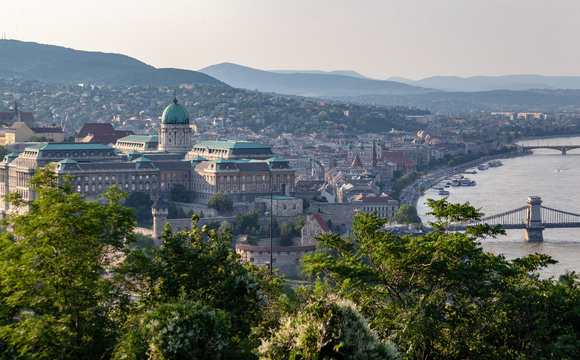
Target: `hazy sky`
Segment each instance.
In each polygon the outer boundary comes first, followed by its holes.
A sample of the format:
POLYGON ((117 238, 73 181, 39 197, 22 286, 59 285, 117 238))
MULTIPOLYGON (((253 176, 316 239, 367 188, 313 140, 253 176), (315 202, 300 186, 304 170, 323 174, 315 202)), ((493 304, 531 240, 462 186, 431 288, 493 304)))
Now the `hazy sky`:
POLYGON ((580 76, 580 4, 578 0, 264 0, 152 1, 96 0, 1 0, 0 33, 6 32, 6 38, 64 46, 76 49, 126 54, 156 67, 172 67, 196 70, 225 61, 266 70, 354 70, 370 77, 381 79, 398 76, 416 80, 434 75, 454 75, 459 76, 524 74, 580 76))

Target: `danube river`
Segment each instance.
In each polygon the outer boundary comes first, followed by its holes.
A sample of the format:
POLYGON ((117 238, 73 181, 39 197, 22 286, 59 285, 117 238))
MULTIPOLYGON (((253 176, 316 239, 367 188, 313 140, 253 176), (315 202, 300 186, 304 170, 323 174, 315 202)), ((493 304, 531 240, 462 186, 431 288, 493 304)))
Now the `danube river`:
MULTIPOLYGON (((446 189, 450 191, 448 202, 463 203, 468 201, 487 215, 493 215, 524 206, 528 196, 540 196, 544 206, 580 215, 580 149, 568 151, 568 155, 562 155, 560 151, 545 149, 537 149, 533 155, 506 159, 501 159, 503 166, 480 171, 476 169, 477 174, 464 174, 464 176, 476 181, 477 185, 473 187, 452 187, 446 189)), ((544 243, 527 243, 524 239, 524 230, 508 230, 507 235, 494 239, 485 239, 481 241, 484 251, 503 254, 509 259, 535 253, 543 253, 551 256, 560 263, 539 271, 543 277, 555 276, 564 273, 566 269, 580 272, 580 228, 544 230, 544 243)), ((529 140, 521 141, 523 145, 569 144, 580 145, 580 137, 529 140)), ((417 209, 424 222, 433 219, 425 214, 430 209, 424 204, 427 198, 441 199, 437 189, 431 188, 419 199, 417 209)))

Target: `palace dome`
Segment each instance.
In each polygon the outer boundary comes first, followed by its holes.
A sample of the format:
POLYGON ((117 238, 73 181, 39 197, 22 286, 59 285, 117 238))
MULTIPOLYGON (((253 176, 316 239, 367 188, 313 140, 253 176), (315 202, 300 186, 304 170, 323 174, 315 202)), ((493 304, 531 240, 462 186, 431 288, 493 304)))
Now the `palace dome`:
POLYGON ((188 114, 186 110, 182 105, 178 104, 178 100, 174 99, 172 104, 166 107, 162 115, 161 124, 189 124, 189 118, 188 114))

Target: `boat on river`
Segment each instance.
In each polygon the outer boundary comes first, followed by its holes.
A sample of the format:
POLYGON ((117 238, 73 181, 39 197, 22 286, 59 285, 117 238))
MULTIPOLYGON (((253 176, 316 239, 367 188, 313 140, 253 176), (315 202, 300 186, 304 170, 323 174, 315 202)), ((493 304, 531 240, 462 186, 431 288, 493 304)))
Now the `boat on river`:
POLYGON ((486 170, 490 167, 489 166, 488 164, 482 164, 478 166, 478 169, 481 170, 486 170))

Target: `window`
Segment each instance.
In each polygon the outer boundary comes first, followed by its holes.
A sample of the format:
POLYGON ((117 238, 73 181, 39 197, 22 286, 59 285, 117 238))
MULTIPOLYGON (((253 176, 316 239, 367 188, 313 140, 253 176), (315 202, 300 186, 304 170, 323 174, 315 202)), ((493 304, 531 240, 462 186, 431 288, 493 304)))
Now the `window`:
POLYGON ((182 174, 179 174, 179 178, 181 181, 182 177, 182 174))
POLYGON ((283 210, 286 210, 287 209, 287 205, 283 205, 283 210))
POLYGON ((135 183, 132 183, 131 188, 132 191, 135 191, 136 188, 135 183))
POLYGON ((165 188, 165 184, 163 183, 161 183, 161 189, 164 190, 165 188))
POLYGON ((102 180, 102 176, 99 176, 98 179, 100 182, 102 180))
POLYGON ((167 190, 170 190, 171 189, 171 185, 168 181, 167 186, 167 190))
POLYGON ((125 189, 128 190, 129 188, 129 183, 126 183, 125 185, 125 189))
POLYGON ((293 206, 293 210, 297 210, 297 206, 295 203, 293 206))
POLYGON ((184 185, 187 190, 188 187, 188 182, 185 182, 184 185))
POLYGON ((266 191, 266 184, 262 184, 262 191, 266 191))
POLYGON ((134 175, 132 175, 132 180, 135 180, 136 176, 134 175))
POLYGON ((176 174, 173 174, 173 179, 176 180, 176 174))
POLYGON ((143 178, 142 174, 141 176, 140 174, 139 179, 142 180, 143 178))
POLYGON ((92 184, 91 188, 93 192, 97 189, 96 188, 95 184, 92 184))
POLYGON ((250 258, 250 262, 252 262, 252 263, 256 260, 254 258, 250 258))
POLYGON ((85 192, 88 192, 89 190, 89 185, 87 184, 85 184, 85 192))
POLYGON ((188 174, 185 174, 185 179, 188 179, 188 174))
POLYGON ((165 177, 165 174, 162 174, 161 176, 161 180, 162 178, 164 181, 165 177))
POLYGON ((79 194, 82 190, 82 188, 80 184, 78 185, 77 186, 77 192, 79 192, 79 194))
POLYGON ((143 184, 141 183, 139 183, 139 189, 140 191, 143 190, 143 184))
POLYGON ((149 179, 149 175, 145 175, 147 176, 144 178, 149 179))
POLYGON ((262 175, 262 180, 264 181, 266 177, 264 176, 266 175, 262 175))
POLYGON ((256 180, 256 176, 254 174, 252 177, 252 181, 255 181, 256 180))
POLYGON ((105 180, 109 180, 109 176, 105 176, 105 180))
POLYGON ((116 176, 113 175, 111 178, 114 182, 116 180, 116 176))
POLYGON ((92 178, 92 181, 95 181, 96 179, 96 178, 94 175, 92 178))

